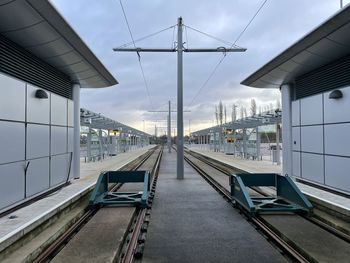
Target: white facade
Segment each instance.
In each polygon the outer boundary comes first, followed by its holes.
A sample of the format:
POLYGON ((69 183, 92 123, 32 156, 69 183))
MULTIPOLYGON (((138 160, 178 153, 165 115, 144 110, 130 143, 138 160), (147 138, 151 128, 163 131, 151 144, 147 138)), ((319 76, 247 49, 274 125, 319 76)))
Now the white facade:
POLYGON ((56 186, 66 182, 69 177, 73 144, 73 101, 45 90, 49 97, 46 99, 40 99, 35 97, 35 93, 38 88, 34 86, 4 74, 0 74, 0 145, 1 149, 0 154, 0 210, 34 196, 56 186))
POLYGON ((292 101, 292 141, 293 175, 317 183, 333 188, 350 192, 350 137, 350 87, 345 87, 340 89, 343 93, 343 97, 338 99, 330 99, 329 95, 331 91, 303 98, 298 100, 292 101))

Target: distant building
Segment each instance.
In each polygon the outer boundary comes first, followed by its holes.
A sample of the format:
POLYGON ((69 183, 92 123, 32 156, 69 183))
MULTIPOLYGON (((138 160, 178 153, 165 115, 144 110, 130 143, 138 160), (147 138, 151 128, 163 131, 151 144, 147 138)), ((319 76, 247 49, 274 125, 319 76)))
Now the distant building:
POLYGON ((79 152, 75 153, 79 146, 79 94, 80 88, 94 88, 111 86, 118 83, 79 37, 48 1, 41 0, 37 1, 31 0, 2 1, 0 8, 0 212, 29 199, 63 185, 74 177, 79 177, 79 152))
POLYGON ((350 5, 347 6, 301 39, 243 81, 242 84, 252 87, 261 88, 279 88, 282 94, 283 156, 283 173, 294 176, 302 180, 340 191, 350 192, 350 58, 350 5))

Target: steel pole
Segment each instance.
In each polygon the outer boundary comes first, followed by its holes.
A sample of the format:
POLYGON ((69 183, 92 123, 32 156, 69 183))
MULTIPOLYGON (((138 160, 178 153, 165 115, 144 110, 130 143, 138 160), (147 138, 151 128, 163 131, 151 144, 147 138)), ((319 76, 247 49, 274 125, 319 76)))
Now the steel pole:
POLYGON ((177 179, 184 179, 184 157, 183 134, 183 55, 182 26, 183 26, 182 21, 182 17, 178 17, 178 34, 177 45, 178 43, 177 52, 177 91, 177 179))
POLYGON ((171 102, 169 99, 169 104, 168 109, 169 107, 168 120, 168 152, 171 153, 171 102))

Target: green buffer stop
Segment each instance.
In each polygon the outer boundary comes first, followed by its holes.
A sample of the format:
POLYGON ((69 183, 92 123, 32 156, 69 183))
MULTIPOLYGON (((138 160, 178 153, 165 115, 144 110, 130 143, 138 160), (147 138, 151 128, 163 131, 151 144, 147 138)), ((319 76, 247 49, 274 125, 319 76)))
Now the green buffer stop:
POLYGON ((271 214, 291 212, 298 212, 305 213, 309 215, 312 213, 313 206, 312 205, 299 189, 290 177, 271 173, 256 173, 252 174, 235 174, 230 176, 231 195, 237 205, 242 207, 246 210, 253 216, 260 214, 271 214), (274 187, 276 190, 276 194, 272 196, 250 196, 247 187, 274 187))
POLYGON ((133 205, 143 207, 147 207, 147 202, 150 189, 150 171, 106 171, 101 173, 90 198, 89 204, 94 206, 98 205, 103 206, 110 206, 133 205), (135 192, 109 192, 109 184, 114 184, 116 183, 143 183, 143 191, 135 192))

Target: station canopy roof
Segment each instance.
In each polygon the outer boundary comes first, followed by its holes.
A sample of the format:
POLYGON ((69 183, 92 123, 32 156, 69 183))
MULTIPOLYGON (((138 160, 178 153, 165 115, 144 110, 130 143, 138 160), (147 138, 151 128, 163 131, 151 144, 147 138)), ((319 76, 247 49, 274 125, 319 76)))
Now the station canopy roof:
POLYGON ((81 126, 84 126, 97 129, 111 130, 115 130, 121 132, 139 136, 151 137, 151 135, 139 130, 138 130, 126 125, 119 122, 106 117, 102 115, 83 108, 81 108, 80 111, 80 122, 81 126))
MULTIPOLYGON (((259 88, 278 88, 282 85, 292 82, 296 78, 311 71, 350 54, 350 3, 338 12, 298 41, 240 83, 244 85, 259 88)), ((282 35, 275 37, 284 37, 282 35)), ((285 33, 288 34, 288 29, 285 33)))
POLYGON ((218 132, 221 130, 230 129, 234 130, 243 129, 255 128, 261 126, 276 124, 281 123, 281 119, 282 113, 280 110, 272 110, 274 111, 270 111, 259 114, 241 119, 239 119, 233 122, 223 123, 225 124, 213 126, 208 128, 197 131, 191 133, 191 135, 195 136, 202 135, 207 135, 214 132, 218 132))
POLYGON ((78 83, 84 88, 95 88, 112 86, 118 83, 117 81, 109 72, 82 40, 53 6, 48 0, 2 0, 0 3, 0 34, 4 36, 30 52, 36 56, 59 70, 69 76, 74 83, 78 83))

